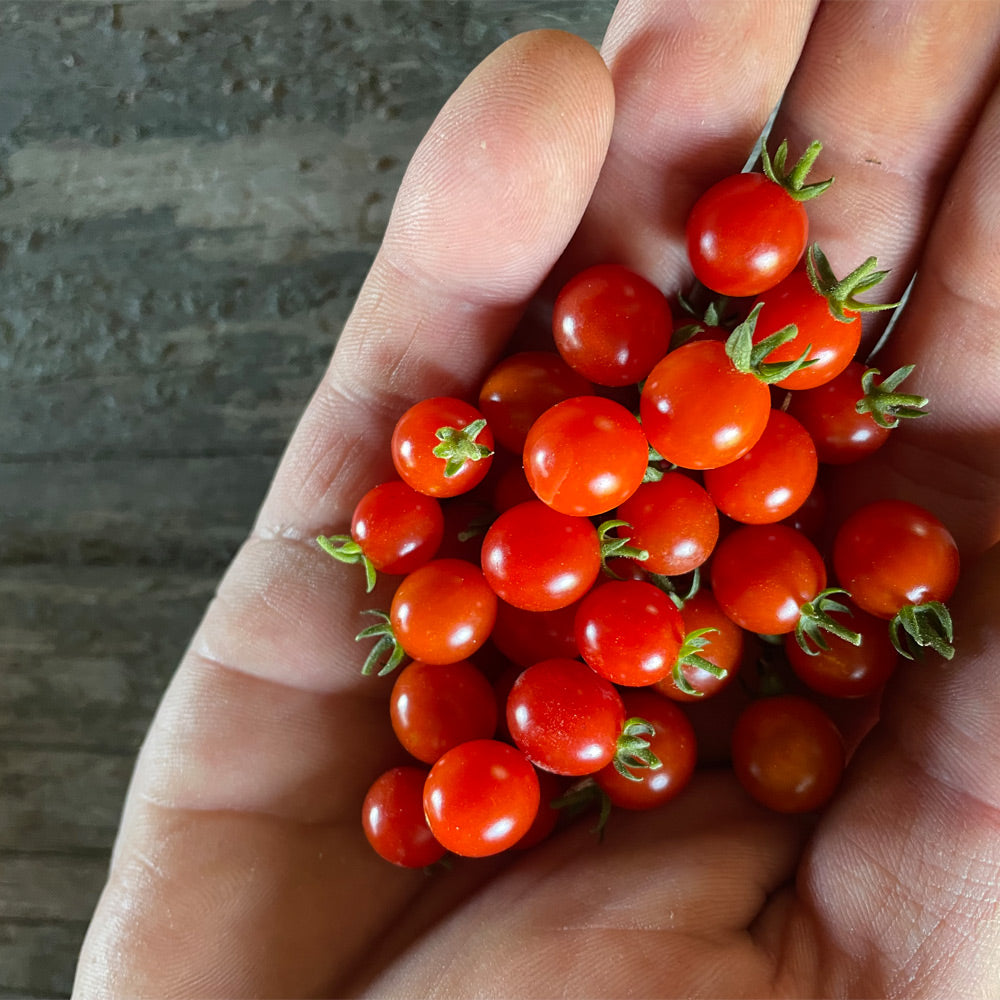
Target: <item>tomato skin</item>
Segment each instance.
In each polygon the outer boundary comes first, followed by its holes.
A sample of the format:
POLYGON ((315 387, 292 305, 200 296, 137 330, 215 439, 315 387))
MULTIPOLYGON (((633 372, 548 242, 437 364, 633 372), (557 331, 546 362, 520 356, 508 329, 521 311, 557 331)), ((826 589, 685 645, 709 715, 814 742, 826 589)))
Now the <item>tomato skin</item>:
POLYGON ((859 607, 882 619, 891 619, 902 607, 937 601, 946 602, 954 591, 959 576, 959 555, 956 542, 944 524, 928 511, 907 501, 889 499, 867 504, 848 517, 835 536, 833 550, 833 565, 839 584, 848 590, 859 607))
POLYGON ((537 419, 528 432, 523 453, 525 475, 532 490, 544 502, 561 513, 587 517, 612 510, 631 495, 643 480, 648 464, 648 445, 640 423, 623 405, 599 396, 582 396, 563 401, 550 408, 537 419))
POLYGON ((497 599, 479 568, 467 561, 456 559, 438 559, 428 562, 404 578, 393 595, 389 615, 394 635, 409 657, 426 663, 444 664, 466 659, 488 639, 495 622, 497 599))
POLYGON ((889 437, 890 429, 877 424, 870 413, 858 413, 855 406, 865 395, 861 379, 867 369, 865 365, 852 361, 841 373, 821 386, 792 393, 787 412, 800 421, 814 440, 819 461, 828 464, 840 465, 855 462, 877 451, 889 437))
POLYGON ((629 499, 617 508, 616 518, 627 522, 629 526, 617 529, 618 535, 630 538, 630 545, 648 552, 649 558, 641 563, 641 568, 652 573, 671 576, 687 573, 702 565, 711 553, 718 539, 719 525, 718 510, 703 487, 681 472, 666 472, 661 480, 641 484, 629 499))
POLYGON ((509 694, 506 709, 507 725, 514 742, 536 766, 560 775, 580 776, 593 773, 612 761, 626 717, 622 699, 611 683, 598 675, 585 664, 575 660, 553 659, 535 664, 521 673, 509 694))
POLYGON ((670 801, 686 787, 692 777, 697 761, 697 745, 693 727, 679 707, 653 690, 629 689, 621 693, 627 717, 644 719, 653 726, 654 732, 649 738, 650 749, 662 764, 657 769, 639 768, 631 772, 640 780, 636 781, 623 777, 613 765, 607 765, 593 775, 594 782, 609 796, 613 806, 633 810, 649 810, 670 801))
POLYGON ((575 371, 556 353, 549 351, 527 351, 512 355, 500 361, 485 378, 479 393, 478 408, 486 418, 496 441, 504 447, 520 456, 529 429, 536 419, 551 406, 566 399, 593 394, 593 386, 587 378, 575 371))
POLYGON ((588 519, 559 513, 538 500, 518 505, 501 514, 486 533, 482 548, 482 567, 486 580, 500 599, 520 609, 530 611, 550 611, 573 604, 588 591, 596 579, 601 567, 600 545, 596 530, 588 519))
POLYGON ((806 500, 815 484, 818 467, 816 448, 808 432, 795 418, 780 410, 772 409, 766 426, 760 438, 743 456, 728 465, 704 471, 705 489, 718 510, 737 521, 748 524, 765 524, 780 521, 794 513, 806 500))
MULTIPOLYGON (((466 459, 456 474, 450 477, 444 475, 446 460, 433 455, 433 450, 442 443, 436 436, 436 431, 443 427, 463 428, 483 417, 474 406, 452 397, 432 397, 413 404, 397 421, 392 435, 390 447, 393 463, 400 478, 416 491, 435 497, 452 497, 468 491, 480 482, 488 472, 492 458, 488 456, 475 461, 466 459)), ((492 451, 494 444, 491 429, 487 425, 476 438, 477 442, 492 451)))
POLYGON ((826 571, 823 559, 816 547, 804 536, 785 524, 740 526, 720 541, 713 556, 711 571, 711 590, 726 616, 748 631, 766 635, 777 635, 793 631, 799 621, 801 606, 816 597, 826 586, 826 571))
POLYGON ((400 867, 419 868, 434 864, 444 856, 446 849, 435 839, 424 815, 423 804, 423 792, 427 770, 416 766, 402 766, 391 769, 379 776, 368 790, 362 806, 362 828, 371 846, 381 857, 400 867))
POLYGON ((800 696, 784 695, 756 700, 743 711, 737 721, 732 734, 732 767, 739 782, 754 799, 772 810, 783 813, 800 813, 814 811, 829 801, 838 786, 844 767, 844 750, 842 738, 834 723, 817 705, 800 696))
POLYGON ((842 372, 853 359, 858 350, 862 329, 860 314, 846 308, 847 323, 838 319, 831 312, 828 300, 813 287, 807 271, 801 269, 795 271, 776 286, 759 297, 754 305, 763 304, 752 338, 757 343, 789 324, 795 324, 798 332, 793 339, 773 350, 768 356, 767 362, 795 361, 811 345, 808 357, 814 362, 774 384, 782 388, 793 390, 806 390, 825 384, 842 372))
POLYGON ((645 382, 640 400, 641 422, 649 441, 665 460, 686 469, 710 469, 735 461, 753 446, 764 431, 771 409, 771 399, 768 387, 754 376, 740 372, 726 355, 725 345, 717 341, 700 341, 687 344, 671 352, 656 365, 645 382))
POLYGON ((481 857, 493 855, 513 846, 527 833, 535 819, 539 806, 540 795, 537 774, 523 753, 507 744, 492 740, 474 740, 459 745, 446 752, 432 767, 427 777, 423 793, 424 811, 432 833, 446 849, 460 856, 481 857))
POLYGON ((580 601, 575 618, 576 643, 584 660, 596 673, 615 684, 638 687, 654 684, 670 674, 685 636, 685 623, 676 605, 662 590, 648 582, 622 580, 603 583, 595 587, 580 601))
POLYGON ((710 289, 722 295, 737 297, 756 295, 775 285, 792 272, 802 256, 808 240, 808 220, 804 206, 763 174, 746 172, 726 177, 705 191, 692 208, 686 224, 686 237, 688 257, 696 277, 710 289))
POLYGON ((555 301, 553 313, 553 336, 560 355, 573 369, 592 382, 606 386, 625 386, 640 382, 667 352, 673 327, 672 317, 666 298, 654 284, 617 263, 592 266, 571 278, 562 288, 555 301))
POLYGON ((562 810, 552 805, 563 793, 565 782, 558 776, 550 772, 535 769, 540 789, 540 800, 536 817, 531 826, 519 841, 513 845, 515 850, 526 850, 545 840, 554 830, 562 814, 562 810))
POLYGON ((423 763, 433 764, 449 749, 468 740, 493 738, 496 730, 498 711, 493 689, 486 677, 469 661, 462 660, 448 664, 429 664, 414 660, 401 671, 395 681, 390 697, 390 718, 393 730, 403 748, 423 763))
POLYGON ((352 516, 351 536, 377 570, 389 574, 406 574, 433 558, 440 546, 444 530, 444 518, 438 501, 414 490, 400 480, 380 484, 368 491, 357 504, 352 516))
POLYGON ((499 601, 497 619, 492 638, 494 644, 503 655, 523 668, 545 659, 558 658, 574 659, 579 656, 575 633, 575 617, 579 602, 549 611, 527 611, 499 601))

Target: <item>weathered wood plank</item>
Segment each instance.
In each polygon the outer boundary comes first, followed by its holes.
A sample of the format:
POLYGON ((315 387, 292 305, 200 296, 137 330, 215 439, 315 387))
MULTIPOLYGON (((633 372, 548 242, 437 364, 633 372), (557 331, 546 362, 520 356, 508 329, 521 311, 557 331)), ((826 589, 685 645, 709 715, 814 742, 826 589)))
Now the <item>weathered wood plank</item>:
POLYGON ((73 972, 86 927, 86 921, 24 922, 0 920, 0 978, 3 984, 0 988, 0 998, 48 998, 68 995, 72 986, 73 972))
POLYGON ((89 920, 107 876, 109 854, 87 854, 80 852, 69 855, 28 852, 18 853, 5 852, 0 857, 0 922, 76 922, 89 920))

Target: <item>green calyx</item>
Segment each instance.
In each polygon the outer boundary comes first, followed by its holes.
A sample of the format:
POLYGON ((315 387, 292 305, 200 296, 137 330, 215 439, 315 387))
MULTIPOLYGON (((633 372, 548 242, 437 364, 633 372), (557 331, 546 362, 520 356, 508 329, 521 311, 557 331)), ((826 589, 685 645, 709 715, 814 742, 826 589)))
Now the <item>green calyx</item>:
POLYGON ((597 531, 600 548, 601 567, 607 575, 613 577, 617 577, 607 566, 607 560, 611 558, 631 558, 642 562, 649 558, 649 552, 629 545, 630 537, 624 537, 609 534, 613 530, 621 527, 630 528, 631 524, 627 521, 613 519, 602 522, 598 527, 597 531))
POLYGON ((692 303, 685 297, 678 293, 677 299, 682 310, 691 317, 691 321, 676 327, 671 336, 669 350, 673 350, 687 342, 700 333, 710 328, 730 330, 736 325, 736 319, 729 307, 729 298, 725 296, 718 296, 710 301, 702 313, 698 312, 692 303))
POLYGON ((405 657, 405 652, 394 634, 389 615, 380 610, 368 609, 363 612, 380 618, 379 622, 364 629, 355 636, 356 642, 375 637, 377 641, 368 654, 362 669, 362 674, 368 676, 374 673, 379 663, 384 660, 383 664, 377 672, 377 676, 385 676, 397 668, 405 657))
POLYGON ((808 655, 815 655, 830 648, 823 633, 829 633, 855 646, 859 646, 862 640, 861 635, 845 626, 833 618, 829 612, 838 612, 851 615, 850 609, 843 604, 831 599, 834 595, 843 594, 850 597, 847 591, 839 588, 827 588, 819 593, 813 600, 805 603, 800 609, 800 617, 795 630, 795 638, 801 649, 808 655))
POLYGON ((599 808, 599 818, 592 830, 602 841, 607 822, 610 817, 613 805, 609 796, 590 776, 570 788, 559 797, 550 803, 552 807, 560 810, 570 819, 574 819, 588 809, 595 805, 599 808))
POLYGON ((648 737, 654 735, 656 729, 648 722, 636 716, 625 721, 616 744, 616 751, 612 762, 616 771, 626 779, 634 781, 642 781, 641 777, 632 773, 632 769, 659 769, 663 764, 652 750, 648 737))
POLYGON ((321 536, 316 539, 318 545, 328 554, 335 559, 346 564, 362 564, 364 568, 366 577, 366 592, 370 593, 374 588, 376 581, 376 570, 370 559, 366 556, 361 547, 350 535, 321 536))
POLYGON ((880 374, 879 369, 869 368, 863 373, 861 381, 864 395, 856 404, 855 409, 860 414, 869 413, 876 424, 887 429, 893 429, 898 426, 900 418, 917 418, 927 415, 926 407, 929 402, 928 398, 917 395, 899 393, 895 391, 903 380, 913 371, 915 366, 911 364, 900 368, 879 382, 874 381, 880 374))
POLYGON ((700 697, 704 694, 692 686, 685 676, 683 670, 685 666, 698 668, 718 679, 724 679, 729 673, 701 655, 701 650, 712 641, 704 637, 719 630, 715 628, 709 627, 691 631, 685 637, 672 670, 672 678, 677 689, 689 696, 700 697))
POLYGON ((761 148, 761 161, 762 171, 768 179, 782 187, 796 201, 807 201, 821 194, 829 188, 833 182, 834 178, 808 184, 804 183, 817 158, 823 147, 821 142, 815 141, 810 144, 800 158, 790 170, 786 170, 788 147, 788 140, 783 140, 775 152, 773 159, 768 153, 765 142, 761 148))
POLYGON ((817 293, 827 299, 832 317, 842 322, 851 322, 855 317, 847 314, 849 309, 853 314, 893 309, 900 303, 873 303, 860 301, 857 296, 865 293, 881 283, 890 271, 877 269, 877 260, 873 255, 842 279, 837 278, 822 250, 814 242, 806 253, 806 268, 811 282, 817 293))
POLYGON ((459 428, 445 426, 437 429, 435 435, 441 443, 434 448, 432 454, 446 461, 444 474, 447 479, 456 475, 467 461, 477 461, 491 456, 493 452, 487 447, 477 442, 476 439, 486 426, 486 419, 480 418, 463 427, 459 428))
POLYGON ((726 354, 740 373, 752 375, 766 384, 779 382, 798 370, 814 363, 808 356, 812 348, 811 343, 797 359, 787 362, 766 362, 767 356, 777 348, 794 339, 799 334, 795 324, 789 324, 755 344, 753 338, 758 316, 764 303, 758 303, 743 322, 734 328, 725 344, 726 354))
POLYGON ((911 660, 925 648, 930 648, 946 659, 952 659, 955 651, 952 645, 954 637, 953 622, 949 611, 943 603, 935 601, 916 605, 908 605, 902 608, 890 622, 889 631, 893 645, 902 656, 911 660))

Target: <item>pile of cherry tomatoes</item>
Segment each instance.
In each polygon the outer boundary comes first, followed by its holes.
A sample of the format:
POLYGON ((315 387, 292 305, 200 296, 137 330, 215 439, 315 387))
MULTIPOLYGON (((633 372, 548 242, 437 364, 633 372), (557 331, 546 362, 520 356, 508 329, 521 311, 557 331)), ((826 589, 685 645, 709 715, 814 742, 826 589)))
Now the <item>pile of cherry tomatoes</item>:
POLYGON ((402 576, 390 603, 357 638, 372 642, 364 673, 396 673, 386 715, 399 742, 413 760, 376 778, 363 804, 362 827, 376 852, 402 867, 426 867, 447 853, 482 857, 539 842, 565 811, 595 801, 604 821, 610 808, 648 809, 673 799, 689 781, 700 757, 691 706, 738 690, 739 711, 729 728, 728 760, 748 795, 779 812, 820 809, 837 787, 845 761, 844 741, 822 700, 876 695, 900 661, 929 649, 950 658, 953 627, 945 605, 958 579, 957 546, 945 526, 929 512, 898 498, 870 503, 840 521, 825 510, 820 467, 850 463, 875 452, 901 417, 923 416, 927 399, 898 391, 913 366, 885 375, 857 361, 863 312, 888 306, 858 299, 885 277, 872 257, 839 279, 817 245, 809 246, 805 203, 831 183, 805 183, 821 145, 815 142, 789 170, 784 143, 759 171, 733 175, 710 188, 690 210, 687 251, 703 304, 677 325, 665 294, 645 278, 615 263, 591 267, 566 282, 553 305, 554 350, 512 353, 488 372, 475 403, 446 396, 424 399, 400 416, 390 443, 398 479, 375 486, 356 505, 349 535, 321 536, 318 543, 338 560, 363 564, 370 592, 379 573, 402 576))

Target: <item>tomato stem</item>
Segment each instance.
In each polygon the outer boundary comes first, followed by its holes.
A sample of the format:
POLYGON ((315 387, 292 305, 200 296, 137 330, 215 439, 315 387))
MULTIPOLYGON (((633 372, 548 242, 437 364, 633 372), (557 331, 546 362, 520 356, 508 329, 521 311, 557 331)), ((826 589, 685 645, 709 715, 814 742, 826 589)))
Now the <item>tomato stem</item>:
POLYGON ((900 654, 908 659, 914 659, 914 652, 919 655, 924 648, 930 648, 946 659, 951 660, 955 651, 952 645, 954 634, 952 618, 948 608, 941 602, 934 601, 924 604, 904 606, 890 622, 889 629, 893 645, 900 654))
POLYGON ((872 255, 841 280, 836 277, 828 260, 818 244, 813 243, 806 254, 806 269, 813 287, 817 293, 827 299, 832 317, 842 322, 851 322, 855 317, 847 314, 847 310, 858 313, 895 309, 900 302, 884 303, 872 303, 859 301, 857 296, 870 290, 883 281, 890 272, 886 270, 877 270, 877 259, 872 255))
POLYGON ((642 781, 641 777, 632 773, 631 768, 642 768, 657 769, 661 767, 662 763, 652 750, 648 738, 654 734, 655 730, 651 723, 637 717, 627 719, 617 740, 616 751, 612 762, 616 771, 625 778, 632 781, 642 781))
POLYGON ((823 634, 827 632, 855 646, 860 646, 862 639, 861 635, 845 626, 830 616, 830 612, 834 611, 852 615, 850 609, 842 603, 832 600, 833 595, 843 594, 849 597, 849 593, 841 588, 827 588, 819 593, 813 600, 805 603, 800 609, 800 617, 795 629, 795 638, 801 649, 808 655, 813 656, 830 648, 823 634))
POLYGON ((762 171, 768 179, 782 187, 796 201, 807 201, 826 191, 833 183, 833 177, 806 185, 804 182, 823 147, 818 140, 811 143, 793 167, 786 171, 788 144, 787 139, 782 141, 776 150, 773 159, 768 153, 765 142, 761 147, 761 161, 762 171))
POLYGON ((800 369, 815 363, 815 359, 808 359, 813 344, 808 345, 799 358, 788 362, 766 362, 766 357, 777 348, 797 337, 798 330, 795 324, 788 324, 755 344, 753 338, 757 320, 764 303, 757 303, 743 322, 735 327, 725 344, 726 353, 738 371, 755 377, 766 384, 779 382, 800 369))
POLYGON ((378 672, 378 676, 385 676, 397 668, 405 657, 405 652, 395 635, 388 613, 375 609, 367 609, 361 613, 372 615, 382 619, 377 623, 364 629, 355 636, 356 641, 372 638, 378 639, 367 656, 362 669, 362 674, 368 676, 374 673, 379 661, 385 658, 385 662, 378 672))
POLYGON ((861 380, 863 390, 865 394, 856 404, 855 409, 860 414, 869 413, 876 424, 887 429, 893 429, 898 426, 900 418, 916 418, 924 416, 929 412, 925 408, 929 402, 928 398, 917 395, 899 393, 895 391, 903 380, 914 370, 915 366, 911 364, 898 369, 878 383, 874 381, 880 373, 878 369, 870 368, 863 373, 861 380))
POLYGON ((551 802, 552 807, 563 811, 568 818, 574 819, 592 805, 597 804, 599 808, 598 821, 591 831, 599 836, 599 840, 603 840, 605 828, 612 811, 612 801, 608 795, 590 776, 568 789, 559 797, 551 802))
POLYGON ((597 531, 600 548, 601 565, 604 572, 609 576, 617 577, 607 566, 607 560, 611 558, 630 558, 645 562, 649 557, 648 551, 626 544, 630 541, 630 536, 608 535, 611 530, 623 527, 632 528, 631 524, 627 521, 613 519, 602 522, 598 527, 597 531))
POLYGON ((466 461, 477 461, 491 456, 493 452, 487 446, 477 443, 476 438, 485 429, 487 421, 481 417, 460 428, 447 426, 436 429, 435 435, 441 443, 434 448, 432 454, 446 461, 444 473, 446 478, 451 478, 459 473, 466 461))
POLYGON ((346 564, 354 564, 361 563, 364 567, 366 578, 366 592, 370 593, 374 588, 377 576, 375 567, 371 561, 365 554, 359 544, 350 535, 339 535, 327 536, 319 535, 316 540, 321 549, 335 559, 346 564))
POLYGON ((700 697, 705 693, 693 687, 683 673, 683 666, 695 667, 708 673, 717 679, 724 679, 729 673, 700 654, 700 650, 712 642, 704 637, 710 633, 718 633, 718 628, 708 627, 690 631, 685 637, 672 670, 672 676, 675 686, 686 695, 700 697))

